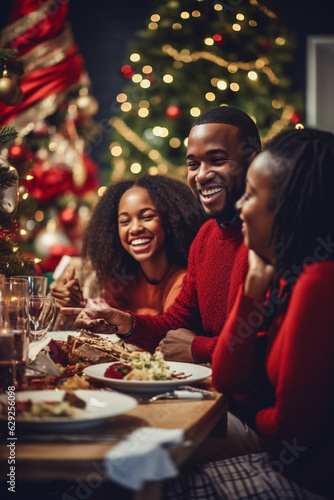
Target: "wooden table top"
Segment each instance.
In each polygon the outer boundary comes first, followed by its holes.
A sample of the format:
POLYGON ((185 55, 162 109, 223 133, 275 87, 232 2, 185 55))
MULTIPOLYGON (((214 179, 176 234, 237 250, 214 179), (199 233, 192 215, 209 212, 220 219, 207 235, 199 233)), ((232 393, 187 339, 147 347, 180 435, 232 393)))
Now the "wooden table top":
MULTIPOLYGON (((145 404, 140 404, 132 410, 122 415, 111 418, 105 423, 95 429, 86 431, 86 434, 99 434, 116 436, 121 438, 138 428, 144 426, 168 429, 183 429, 187 446, 182 445, 172 448, 171 453, 174 463, 178 466, 182 464, 205 438, 220 419, 222 426, 222 436, 226 431, 226 418, 227 412, 226 401, 223 395, 217 393, 216 400, 159 400, 153 403, 145 404)), ((48 443, 32 442, 20 442, 20 436, 18 435, 15 448, 16 472, 16 480, 20 481, 53 480, 72 480, 85 477, 96 468, 96 464, 102 462, 106 453, 118 443, 108 442, 76 443, 52 442, 48 443)), ((5 479, 8 467, 8 452, 6 437, 1 439, 0 454, 0 479, 5 479)), ((210 379, 207 379, 202 387, 210 388, 210 379)))

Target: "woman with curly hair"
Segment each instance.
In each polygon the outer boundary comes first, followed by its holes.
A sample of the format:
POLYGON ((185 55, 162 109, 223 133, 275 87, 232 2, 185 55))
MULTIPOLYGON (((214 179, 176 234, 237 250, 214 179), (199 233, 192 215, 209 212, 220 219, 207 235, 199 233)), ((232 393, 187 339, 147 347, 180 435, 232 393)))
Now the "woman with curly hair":
MULTIPOLYGON (((188 187, 180 181, 159 175, 145 175, 136 180, 122 181, 109 187, 96 206, 84 234, 82 251, 83 269, 90 263, 94 271, 105 302, 109 305, 141 314, 161 314, 171 305, 178 294, 186 271, 189 247, 204 219, 199 205, 188 187)), ((58 307, 83 305, 83 299, 94 299, 95 297, 84 297, 72 269, 68 273, 64 281, 56 285, 51 292, 56 298, 58 307)))

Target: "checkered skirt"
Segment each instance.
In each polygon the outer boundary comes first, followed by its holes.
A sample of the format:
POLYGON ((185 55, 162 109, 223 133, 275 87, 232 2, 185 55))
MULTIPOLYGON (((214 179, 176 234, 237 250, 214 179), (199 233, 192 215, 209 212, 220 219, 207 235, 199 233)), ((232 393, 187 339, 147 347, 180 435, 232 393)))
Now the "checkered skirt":
POLYGON ((236 500, 326 500, 321 496, 315 495, 301 488, 295 483, 289 480, 273 469, 270 464, 271 458, 266 452, 255 454, 245 455, 208 463, 204 465, 182 470, 180 476, 175 479, 169 480, 164 483, 164 500, 215 500, 219 499, 236 500))

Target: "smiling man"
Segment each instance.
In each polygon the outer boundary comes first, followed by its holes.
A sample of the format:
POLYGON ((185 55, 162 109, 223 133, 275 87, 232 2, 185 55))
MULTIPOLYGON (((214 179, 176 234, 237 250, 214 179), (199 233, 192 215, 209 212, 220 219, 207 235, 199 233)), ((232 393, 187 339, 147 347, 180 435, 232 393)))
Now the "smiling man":
MULTIPOLYGON (((181 291, 174 303, 165 314, 157 316, 146 316, 131 314, 114 309, 98 311, 86 309, 81 312, 76 321, 76 327, 108 333, 108 324, 117 327, 119 336, 144 349, 153 352, 156 348, 162 351, 168 360, 203 363, 210 362, 217 338, 225 322, 227 315, 235 300, 239 285, 243 283, 247 270, 247 250, 243 243, 240 220, 234 206, 244 190, 245 177, 248 166, 252 158, 260 150, 260 140, 258 130, 252 119, 241 110, 227 106, 213 109, 205 113, 195 121, 189 136, 187 152, 188 176, 188 183, 209 219, 201 228, 190 249, 188 264, 188 270, 183 282, 181 291), (237 270, 231 277, 231 269, 236 258, 239 263, 237 270), (108 323, 102 326, 99 322, 102 318, 108 323)), ((67 313, 74 312, 70 308, 67 313)))

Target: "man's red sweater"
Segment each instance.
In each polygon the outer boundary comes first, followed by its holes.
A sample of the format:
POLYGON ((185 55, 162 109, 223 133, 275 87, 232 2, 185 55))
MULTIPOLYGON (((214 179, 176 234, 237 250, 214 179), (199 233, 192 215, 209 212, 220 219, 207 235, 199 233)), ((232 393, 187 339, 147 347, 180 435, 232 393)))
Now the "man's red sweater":
POLYGON ((221 228, 215 220, 209 220, 201 228, 191 246, 188 261, 188 270, 183 282, 181 291, 174 303, 163 315, 153 316, 132 314, 135 321, 135 329, 129 341, 146 350, 153 352, 168 331, 180 328, 187 328, 198 335, 192 342, 192 353, 196 362, 201 363, 211 362, 211 356, 217 341, 217 337, 222 329, 228 314, 234 303, 238 292, 239 285, 243 283, 246 276, 248 265, 248 251, 244 245, 241 230, 241 222, 238 218, 236 223, 226 228, 221 228), (237 270, 233 274, 233 281, 231 281, 231 271, 236 258, 238 262, 237 270))

